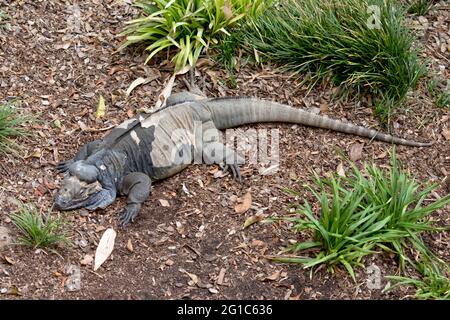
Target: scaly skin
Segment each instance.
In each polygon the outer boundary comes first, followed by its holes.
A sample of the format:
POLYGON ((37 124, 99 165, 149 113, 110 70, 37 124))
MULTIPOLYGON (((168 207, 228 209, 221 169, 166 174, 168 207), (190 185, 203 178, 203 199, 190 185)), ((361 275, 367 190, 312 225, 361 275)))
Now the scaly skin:
POLYGON ((143 203, 150 195, 151 181, 161 180, 178 173, 199 157, 206 163, 225 163, 223 167, 229 169, 235 178, 241 178, 237 164, 237 155, 221 143, 218 130, 231 128, 246 124, 266 122, 280 122, 302 124, 356 135, 386 142, 418 147, 423 147, 432 145, 404 139, 381 133, 375 130, 353 125, 278 103, 252 98, 241 97, 208 99, 201 96, 183 92, 168 97, 167 106, 146 117, 140 115, 123 123, 114 129, 101 140, 91 142, 80 149, 73 159, 57 165, 59 171, 67 173, 55 200, 56 206, 62 210, 70 210, 83 207, 92 210, 106 207, 114 201, 118 195, 126 195, 128 199, 127 204, 120 217, 120 223, 126 225, 135 219, 143 203))

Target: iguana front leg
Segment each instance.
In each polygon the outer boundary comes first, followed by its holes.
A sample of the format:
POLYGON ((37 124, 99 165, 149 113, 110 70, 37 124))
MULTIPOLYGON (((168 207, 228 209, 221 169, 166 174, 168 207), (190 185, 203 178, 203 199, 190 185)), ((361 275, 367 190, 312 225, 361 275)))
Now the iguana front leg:
POLYGON ((66 161, 60 162, 57 164, 56 168, 58 172, 62 173, 68 171, 70 165, 75 162, 81 160, 85 160, 92 154, 96 151, 101 142, 101 140, 96 140, 86 144, 82 147, 80 149, 76 154, 73 159, 70 159, 66 161))
POLYGON ((138 214, 141 207, 142 203, 148 199, 150 193, 151 187, 151 181, 150 177, 143 173, 137 172, 133 172, 124 177, 120 189, 120 193, 128 196, 126 206, 120 215, 119 221, 121 225, 126 225, 133 221, 138 214))

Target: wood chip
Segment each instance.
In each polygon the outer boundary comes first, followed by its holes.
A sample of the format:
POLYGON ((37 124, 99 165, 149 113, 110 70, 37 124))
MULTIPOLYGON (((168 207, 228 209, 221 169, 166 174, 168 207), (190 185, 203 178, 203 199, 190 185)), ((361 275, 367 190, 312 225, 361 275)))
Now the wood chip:
POLYGON ((226 269, 225 268, 221 268, 221 269, 218 276, 217 280, 217 284, 220 285, 222 285, 224 281, 224 278, 226 273, 226 269))

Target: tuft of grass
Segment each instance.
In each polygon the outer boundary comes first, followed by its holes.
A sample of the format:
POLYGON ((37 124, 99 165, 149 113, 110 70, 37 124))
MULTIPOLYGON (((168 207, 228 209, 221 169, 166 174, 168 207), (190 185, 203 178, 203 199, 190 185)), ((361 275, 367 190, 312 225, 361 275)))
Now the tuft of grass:
MULTIPOLYGON (((362 265, 361 261, 364 256, 374 253, 376 248, 395 253, 399 258, 402 269, 406 260, 413 263, 408 257, 405 251, 411 245, 426 257, 434 257, 423 241, 420 234, 425 231, 442 231, 446 229, 432 226, 428 218, 430 214, 450 203, 450 194, 434 202, 424 205, 427 198, 436 185, 431 185, 419 190, 419 185, 414 178, 400 168, 394 152, 391 158, 391 167, 386 173, 373 164, 367 166, 362 173, 352 164, 352 174, 347 178, 333 178, 323 179, 315 175, 319 191, 314 190, 311 186, 307 186, 317 201, 319 209, 319 218, 308 201, 301 205, 293 205, 296 209, 294 217, 285 217, 280 219, 294 222, 293 231, 313 230, 314 236, 312 240, 294 245, 291 249, 295 253, 306 250, 314 250, 315 254, 311 256, 293 257, 274 257, 274 261, 301 263, 306 268, 312 267, 322 264, 327 264, 332 272, 335 265, 343 265, 355 280, 354 267, 362 265)), ((291 191, 295 195, 300 195, 295 192, 291 191)))
POLYGON ((4 11, 0 9, 0 27, 4 27, 3 26, 6 21, 7 19, 8 21, 9 17, 4 11))
POLYGON ((450 80, 448 80, 446 85, 444 89, 440 89, 440 84, 437 78, 433 77, 427 84, 428 91, 431 97, 433 98, 436 105, 437 106, 441 108, 445 108, 450 109, 450 80))
POLYGON ((52 216, 49 211, 44 217, 40 214, 35 206, 31 206, 23 205, 17 213, 10 214, 11 220, 18 229, 20 233, 19 243, 28 246, 35 248, 40 247, 38 248, 50 247, 58 245, 66 245, 70 243, 66 235, 65 226, 65 221, 59 216, 52 216))
POLYGON ((237 29, 229 36, 225 37, 214 47, 217 52, 214 56, 214 60, 226 69, 229 73, 233 74, 236 66, 238 62, 237 57, 237 50, 240 46, 241 41, 242 37, 242 33, 241 29, 237 29))
POLYGON ((16 137, 30 135, 21 125, 32 120, 32 117, 19 115, 15 103, 8 103, 6 104, 0 104, 0 153, 15 152, 19 146, 12 140, 16 137))
POLYGON ((386 119, 391 115, 395 108, 405 100, 408 91, 416 85, 417 81, 424 73, 424 65, 419 61, 417 50, 413 48, 415 38, 408 28, 404 20, 404 11, 401 6, 392 1, 376 0, 287 0, 270 8, 253 21, 244 33, 242 44, 251 52, 256 49, 260 59, 269 60, 279 64, 281 69, 309 75, 310 86, 329 81, 343 88, 342 92, 355 94, 370 93, 378 100, 377 113, 386 119), (381 108, 387 100, 389 107, 381 108))
POLYGON ((126 37, 126 41, 121 45, 120 49, 139 43, 143 43, 147 45, 145 50, 150 52, 145 63, 154 57, 159 51, 172 49, 176 52, 173 58, 176 73, 187 65, 194 66, 203 50, 208 48, 212 44, 217 44, 222 37, 231 35, 229 30, 238 25, 239 21, 246 17, 252 18, 258 15, 270 5, 272 0, 179 0, 157 0, 151 1, 147 0, 135 1, 135 6, 141 9, 142 16, 127 23, 128 25, 121 34, 126 37))
POLYGON ((415 297, 418 299, 425 299, 448 300, 450 299, 450 279, 448 276, 450 273, 450 267, 445 264, 436 263, 431 261, 423 261, 418 264, 417 269, 421 275, 421 279, 399 276, 387 276, 386 278, 395 282, 395 285, 388 285, 383 291, 388 291, 400 286, 405 285, 414 286, 416 289, 415 297))
POLYGON ((433 0, 413 0, 409 5, 407 11, 408 9, 408 13, 415 14, 419 16, 425 16, 433 6, 433 0))

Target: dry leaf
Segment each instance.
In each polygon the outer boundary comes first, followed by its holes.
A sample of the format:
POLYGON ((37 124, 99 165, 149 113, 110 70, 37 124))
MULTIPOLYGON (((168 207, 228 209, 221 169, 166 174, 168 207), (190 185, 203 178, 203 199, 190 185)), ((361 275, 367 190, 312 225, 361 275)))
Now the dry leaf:
POLYGON ((264 277, 264 281, 275 281, 279 279, 281 274, 281 270, 277 270, 279 271, 276 271, 272 274, 269 276, 265 278, 264 277))
POLYGON ((126 246, 129 251, 132 252, 134 251, 133 246, 131 240, 132 239, 128 239, 127 244, 127 246, 126 246))
POLYGON ((233 13, 231 9, 231 5, 229 0, 226 0, 224 1, 223 12, 226 20, 230 20, 233 16, 233 13))
POLYGON ((112 252, 114 248, 114 245, 116 236, 116 232, 111 228, 109 228, 103 234, 98 246, 96 250, 95 256, 94 271, 95 271, 105 262, 112 252))
POLYGON ((55 127, 59 128, 60 130, 62 127, 60 120, 56 119, 54 122, 55 127))
POLYGON ((170 207, 170 205, 168 201, 164 199, 159 199, 159 201, 161 205, 161 206, 166 207, 170 207))
POLYGON ((345 172, 343 166, 342 162, 341 164, 340 162, 337 168, 337 171, 338 175, 342 177, 346 177, 345 172))
POLYGON ((97 106, 96 115, 95 113, 96 118, 101 118, 105 116, 106 112, 106 107, 104 98, 101 94, 99 97, 99 101, 97 106))
POLYGON ((88 128, 84 122, 83 122, 80 120, 77 122, 79 126, 82 131, 87 131, 88 129, 88 128))
POLYGON ((90 254, 86 254, 82 260, 80 260, 80 264, 83 265, 91 265, 94 259, 93 255, 90 254))
POLYGON ((145 83, 149 81, 148 80, 142 77, 139 77, 131 83, 131 84, 128 88, 126 92, 126 96, 127 98, 136 87, 145 83))
POLYGON ((216 289, 214 288, 210 288, 208 289, 210 293, 214 294, 218 294, 220 292, 216 289))
POLYGON ((169 259, 165 261, 165 264, 168 266, 172 266, 174 263, 174 261, 170 259, 169 259))
POLYGON ((252 241, 251 244, 252 247, 261 247, 266 245, 267 244, 263 241, 259 240, 257 240, 256 239, 252 241))
POLYGON ((199 281, 198 276, 194 274, 187 272, 186 273, 191 279, 190 283, 191 281, 191 283, 188 284, 190 285, 196 285, 199 281))
POLYGON ((30 157, 39 158, 42 156, 42 153, 40 149, 38 148, 36 148, 30 156, 30 157))
POLYGON ((235 212, 240 214, 244 213, 251 207, 252 201, 252 197, 250 192, 247 192, 242 199, 242 203, 240 203, 236 204, 235 208, 235 212))
POLYGON ((355 143, 350 147, 349 156, 352 161, 355 162, 361 159, 362 157, 362 152, 364 145, 365 144, 355 143))
POLYGON ((387 156, 387 152, 385 151, 384 151, 378 155, 377 155, 373 158, 378 159, 383 159, 387 156))
POLYGON ((442 135, 444 136, 447 141, 449 141, 450 139, 450 131, 449 129, 445 129, 445 127, 442 131, 442 135))
POLYGON ((154 112, 160 108, 164 107, 167 99, 171 94, 175 79, 176 75, 173 75, 169 80, 167 84, 160 94, 157 99, 157 101, 153 109, 154 112))
POLYGON ((222 285, 224 280, 224 275, 225 277, 226 270, 225 268, 221 268, 221 269, 218 276, 217 280, 217 284, 220 285, 222 285))
POLYGON ((244 229, 250 226, 251 225, 256 223, 262 220, 263 218, 263 216, 258 214, 255 215, 250 217, 246 219, 246 220, 243 227, 244 229))
POLYGON ((324 104, 323 102, 320 106, 320 113, 324 113, 328 112, 329 108, 328 109, 328 104, 326 101, 324 104))
POLYGON ((6 256, 4 256, 4 259, 8 264, 13 265, 15 264, 14 260, 13 260, 10 258, 6 256))

